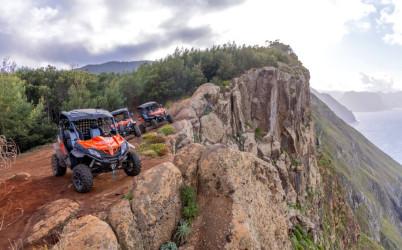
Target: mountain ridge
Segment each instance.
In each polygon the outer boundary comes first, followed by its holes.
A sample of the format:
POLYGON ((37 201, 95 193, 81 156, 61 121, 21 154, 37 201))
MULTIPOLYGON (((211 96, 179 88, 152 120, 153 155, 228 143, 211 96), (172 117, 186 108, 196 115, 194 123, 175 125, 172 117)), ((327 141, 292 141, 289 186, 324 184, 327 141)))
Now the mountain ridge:
POLYGON ((145 60, 141 60, 139 61, 128 61, 130 62, 111 61, 99 64, 89 64, 82 67, 76 69, 76 70, 83 71, 87 71, 95 74, 106 73, 118 73, 131 72, 137 70, 140 65, 147 63, 152 63, 152 61, 145 60))

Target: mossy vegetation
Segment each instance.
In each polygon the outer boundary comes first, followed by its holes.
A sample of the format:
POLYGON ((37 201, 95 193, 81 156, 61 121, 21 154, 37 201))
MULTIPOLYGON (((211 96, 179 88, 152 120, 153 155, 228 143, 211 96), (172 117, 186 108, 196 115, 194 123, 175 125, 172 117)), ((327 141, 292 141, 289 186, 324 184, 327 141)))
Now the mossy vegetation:
POLYGON ((359 244, 358 245, 358 249, 362 249, 362 250, 366 249, 375 250, 383 250, 385 249, 376 242, 363 233, 361 233, 360 238, 359 244))
POLYGON ((167 155, 169 153, 169 149, 167 145, 165 143, 166 140, 164 136, 157 134, 147 134, 141 137, 146 141, 140 144, 134 151, 138 153, 142 153, 145 157, 153 158, 160 157, 167 155))
POLYGON ((174 133, 174 130, 172 126, 168 124, 168 125, 163 126, 162 128, 158 130, 158 134, 164 134, 166 136, 174 133))
POLYGON ((308 232, 299 225, 297 225, 293 230, 292 235, 291 233, 290 239, 292 243, 293 249, 299 250, 312 249, 317 249, 321 250, 325 249, 319 244, 314 243, 312 235, 307 233, 308 232))

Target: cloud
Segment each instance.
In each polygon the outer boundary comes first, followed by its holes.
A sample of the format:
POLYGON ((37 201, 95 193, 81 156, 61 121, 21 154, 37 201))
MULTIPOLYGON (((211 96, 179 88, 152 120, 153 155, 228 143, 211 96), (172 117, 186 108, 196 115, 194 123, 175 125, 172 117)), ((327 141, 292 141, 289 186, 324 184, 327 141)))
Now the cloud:
POLYGON ((381 10, 381 14, 380 18, 378 22, 381 27, 386 25, 390 26, 389 31, 383 37, 384 42, 391 45, 396 45, 394 44, 402 45, 402 1, 398 0, 391 0, 386 2, 386 6, 381 10))
POLYGON ((393 85, 394 85, 394 81, 393 78, 386 75, 383 75, 378 77, 370 76, 364 73, 360 72, 361 80, 366 90, 376 92, 378 91, 383 92, 392 92, 396 90, 393 85))
MULTIPOLYGON (((52 64, 58 66, 68 65, 71 63, 80 64, 101 62, 111 60, 134 60, 147 59, 146 56, 155 51, 170 48, 174 43, 193 44, 199 44, 213 37, 212 29, 207 25, 188 25, 188 16, 174 14, 188 9, 194 10, 199 6, 198 12, 213 5, 209 1, 198 1, 195 5, 185 1, 182 8, 176 9, 174 7, 180 5, 180 1, 170 1, 174 6, 168 6, 168 2, 160 1, 145 1, 140 3, 136 1, 120 1, 116 3, 109 1, 72 1, 56 3, 52 1, 43 1, 40 5, 32 1, 28 2, 16 0, 7 2, 0 6, 0 12, 5 15, 0 16, 0 57, 11 56, 13 60, 28 62, 37 61, 35 65, 29 66, 38 66, 39 62, 52 64), (174 18, 177 22, 168 22, 174 18), (161 25, 165 23, 170 23, 170 25, 161 25)), ((219 8, 231 5, 242 1, 224 1, 219 8)))
POLYGON ((268 40, 280 39, 292 45, 296 52, 321 54, 328 44, 333 44, 339 41, 351 30, 351 26, 360 29, 370 29, 370 24, 363 19, 375 10, 373 5, 355 0, 299 1, 284 0, 280 1, 231 0, 217 1, 209 0, 159 0, 139 1, 123 0, 119 1, 99 0, 80 1, 76 0, 66 1, 45 0, 41 1, 7 0, 0 5, 0 57, 10 56, 20 64, 29 63, 31 67, 46 63, 57 65, 96 63, 104 62, 99 60, 133 60, 148 59, 152 60, 163 57, 172 52, 174 47, 204 47, 236 40, 237 44, 262 45, 268 40))

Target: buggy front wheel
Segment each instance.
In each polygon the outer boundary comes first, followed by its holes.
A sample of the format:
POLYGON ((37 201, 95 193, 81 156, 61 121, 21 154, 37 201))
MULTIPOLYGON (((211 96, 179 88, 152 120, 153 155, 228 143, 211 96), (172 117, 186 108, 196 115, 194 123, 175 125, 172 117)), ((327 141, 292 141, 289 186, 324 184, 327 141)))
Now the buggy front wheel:
POLYGON ((127 156, 127 161, 123 163, 124 170, 127 175, 130 176, 135 176, 139 174, 142 168, 142 165, 140 157, 135 153, 131 152, 129 152, 127 156))
POLYGON ((93 176, 88 166, 84 164, 79 164, 73 168, 72 179, 73 185, 76 191, 80 193, 85 193, 90 191, 93 185, 93 176))
POLYGON ((152 119, 151 122, 152 127, 155 129, 157 129, 159 126, 158 121, 156 119, 152 119))
POLYGON ((147 133, 146 132, 146 129, 144 125, 142 124, 140 124, 139 127, 140 132, 143 134, 147 133))
POLYGON ((169 113, 166 118, 167 118, 167 120, 171 125, 174 121, 173 118, 169 113))
POLYGON ((133 126, 133 130, 134 134, 136 137, 140 137, 141 136, 141 132, 140 129, 137 124, 134 124, 133 126))

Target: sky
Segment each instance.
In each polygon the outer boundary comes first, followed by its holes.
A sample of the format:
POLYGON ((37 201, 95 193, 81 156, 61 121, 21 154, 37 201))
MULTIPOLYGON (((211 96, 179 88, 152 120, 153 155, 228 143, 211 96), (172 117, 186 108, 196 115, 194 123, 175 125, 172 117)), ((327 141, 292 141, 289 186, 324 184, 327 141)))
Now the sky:
POLYGON ((319 90, 332 90, 379 91, 388 92, 402 90, 402 0, 228 0, 144 0, 140 1, 124 0, 89 0, 85 1, 73 0, 2 0, 0 6, 0 59, 8 57, 20 67, 25 66, 36 68, 51 65, 61 69, 114 61, 155 60, 162 59, 174 52, 175 48, 188 48, 195 47, 203 49, 216 45, 234 41, 237 45, 266 45, 268 41, 278 40, 290 45, 311 74, 310 85, 319 90))

